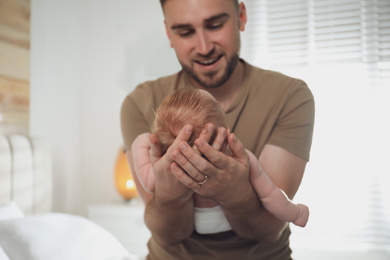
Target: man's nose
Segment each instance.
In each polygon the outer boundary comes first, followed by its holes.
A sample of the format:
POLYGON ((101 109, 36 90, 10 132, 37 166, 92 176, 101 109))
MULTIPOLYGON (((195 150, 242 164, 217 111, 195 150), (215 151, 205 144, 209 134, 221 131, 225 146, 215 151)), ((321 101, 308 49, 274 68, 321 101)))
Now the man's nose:
POLYGON ((214 47, 212 41, 211 42, 209 35, 204 31, 200 31, 202 32, 198 32, 197 38, 197 47, 196 49, 198 53, 199 54, 203 56, 208 56, 206 55, 210 54, 214 47))

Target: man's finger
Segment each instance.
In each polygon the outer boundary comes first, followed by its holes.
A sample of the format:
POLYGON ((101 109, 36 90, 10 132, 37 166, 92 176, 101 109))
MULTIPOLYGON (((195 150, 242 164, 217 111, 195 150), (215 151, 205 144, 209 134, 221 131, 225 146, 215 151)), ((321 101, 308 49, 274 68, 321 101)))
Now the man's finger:
POLYGON ((226 135, 227 131, 226 128, 222 127, 221 127, 216 131, 216 135, 214 140, 212 144, 211 145, 214 149, 218 151, 222 151, 223 152, 222 150, 225 145, 226 148, 226 135))
POLYGON ((245 165, 248 163, 249 156, 248 156, 243 145, 237 138, 234 133, 231 133, 228 137, 228 144, 233 156, 234 157, 239 161, 245 165))
MULTIPOLYGON (((216 168, 223 169, 228 165, 228 156, 221 152, 216 150, 207 143, 202 140, 198 139, 195 142, 195 143, 201 153, 206 157, 208 161, 212 163, 216 168)), ((205 168, 200 168, 200 169, 203 173, 208 175, 207 170, 207 168, 203 167, 205 168)))
POLYGON ((197 192, 199 191, 200 186, 197 181, 196 181, 192 178, 175 162, 171 164, 171 170, 172 172, 176 177, 179 181, 189 188, 197 192))
POLYGON ((186 142, 183 142, 179 144, 179 149, 181 150, 174 150, 172 153, 172 157, 179 166, 193 179, 198 182, 201 182, 205 178, 203 173, 191 163, 189 159, 191 159, 195 162, 197 162, 201 161, 208 162, 203 158, 198 154, 199 153, 194 152, 186 142))
POLYGON ((188 124, 189 125, 185 125, 180 131, 178 135, 173 143, 168 149, 168 150, 172 149, 171 150, 176 148, 178 144, 184 141, 184 142, 188 142, 193 132, 193 126, 188 124))
MULTIPOLYGON (((174 149, 176 149, 179 144, 180 143, 184 141, 184 142, 188 142, 193 132, 193 126, 191 125, 185 125, 180 131, 174 142, 169 146, 167 151, 166 152, 165 160, 166 160, 170 163, 174 162, 173 161, 171 154, 174 149)), ((161 147, 160 150, 161 152, 161 147)))

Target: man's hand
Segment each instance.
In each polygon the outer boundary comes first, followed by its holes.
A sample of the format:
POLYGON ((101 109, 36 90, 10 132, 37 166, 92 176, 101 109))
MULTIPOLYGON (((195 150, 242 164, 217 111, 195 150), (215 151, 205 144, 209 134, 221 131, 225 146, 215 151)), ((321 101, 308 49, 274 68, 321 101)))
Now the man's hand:
POLYGON ((145 223, 159 244, 168 246, 182 241, 187 238, 192 234, 194 227, 194 218, 193 191, 184 185, 172 174, 171 167, 174 162, 172 158, 172 153, 177 147, 179 143, 183 142, 187 143, 193 131, 192 125, 187 125, 182 129, 174 142, 168 149, 166 153, 162 155, 161 147, 157 136, 153 135, 150 136, 150 148, 149 153, 155 179, 155 188, 153 194, 145 194, 143 188, 141 193, 146 204, 145 211, 145 223))
MULTIPOLYGON (((217 130, 215 134, 214 133, 215 128, 213 124, 209 123, 204 126, 198 137, 198 139, 202 140, 207 143, 210 143, 210 141, 213 137, 214 134, 214 139, 211 145, 215 150, 220 151, 225 151, 227 146, 227 142, 226 135, 228 132, 227 128, 221 127, 217 130)), ((199 183, 204 181, 208 176, 206 178, 206 175, 198 171, 193 171, 191 172, 187 172, 188 176, 190 176, 195 181, 199 183)), ((195 151, 194 152, 202 156, 202 154, 199 150, 197 146, 194 144, 191 148, 195 151)), ((174 151, 172 155, 173 155, 173 159, 178 157, 179 155, 180 157, 180 152, 178 151, 174 151)), ((173 165, 173 167, 181 167, 176 164, 177 165, 173 165)), ((181 143, 180 145, 183 147, 181 143)))
POLYGON ((193 191, 189 189, 180 182, 178 180, 171 172, 171 167, 175 168, 175 164, 172 156, 179 144, 183 143, 187 143, 189 139, 192 134, 193 128, 191 125, 185 125, 181 130, 175 140, 173 144, 168 148, 167 152, 163 155, 161 150, 161 146, 157 136, 153 133, 150 137, 151 144, 150 153, 150 157, 154 174, 155 172, 156 183, 155 192, 158 193, 158 197, 168 202, 173 199, 181 198, 186 199, 192 197, 193 191))
POLYGON ((173 170, 173 172, 180 181, 197 193, 205 197, 217 201, 222 208, 226 217, 233 229, 239 236, 261 241, 273 241, 278 238, 285 226, 285 222, 281 221, 266 211, 262 205, 249 181, 250 167, 250 162, 249 157, 242 143, 238 140, 234 134, 228 134, 227 142, 230 155, 214 149, 222 146, 214 144, 210 145, 202 139, 198 139, 194 142, 197 148, 203 156, 193 151, 189 146, 184 143, 180 143, 177 152, 176 163, 182 167, 173 170), (196 172, 209 175, 206 182, 201 185, 190 176, 194 176, 196 172), (189 172, 189 177, 185 172, 189 172))
POLYGON ((228 143, 233 155, 229 156, 219 150, 225 147, 224 143, 226 139, 227 130, 220 128, 214 141, 211 145, 203 138, 198 138, 195 142, 196 147, 202 155, 198 153, 185 142, 181 142, 176 150, 173 151, 172 155, 176 162, 178 167, 172 167, 172 171, 181 182, 194 191, 204 197, 212 199, 216 201, 222 206, 225 204, 233 205, 242 202, 243 196, 247 196, 248 190, 252 190, 249 181, 249 157, 241 143, 236 138, 234 134, 228 135, 228 143), (206 174, 208 180, 202 185, 197 184, 200 180, 204 180, 206 174), (239 191, 238 193, 231 191, 239 191))

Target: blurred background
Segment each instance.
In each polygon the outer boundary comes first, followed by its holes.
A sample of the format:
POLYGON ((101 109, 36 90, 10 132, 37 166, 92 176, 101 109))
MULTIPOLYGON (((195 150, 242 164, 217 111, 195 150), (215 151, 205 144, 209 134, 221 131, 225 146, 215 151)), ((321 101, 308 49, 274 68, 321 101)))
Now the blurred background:
POLYGON ((390 169, 387 162, 390 157, 389 147, 390 143, 390 105, 389 101, 390 95, 390 0, 366 0, 362 1, 350 0, 331 1, 326 0, 256 1, 247 0, 247 5, 249 21, 243 44, 243 55, 250 62, 256 65, 278 71, 305 80, 314 94, 316 105, 316 118, 311 157, 300 189, 294 200, 305 202, 310 206, 311 216, 307 227, 300 229, 293 226, 292 247, 303 251, 296 250, 296 259, 318 259, 323 251, 322 259, 389 259, 390 243, 390 206, 389 177, 390 169), (369 252, 369 255, 361 254, 351 255, 351 252, 369 252), (333 256, 326 254, 330 251, 338 253, 333 256))

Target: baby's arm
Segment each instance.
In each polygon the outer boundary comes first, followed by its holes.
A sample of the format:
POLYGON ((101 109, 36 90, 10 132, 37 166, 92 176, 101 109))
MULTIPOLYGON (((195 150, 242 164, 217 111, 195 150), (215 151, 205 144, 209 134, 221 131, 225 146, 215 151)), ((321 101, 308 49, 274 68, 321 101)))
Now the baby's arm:
POLYGON ((150 157, 149 151, 151 147, 151 143, 149 138, 151 134, 145 133, 138 136, 134 141, 131 148, 132 149, 133 159, 135 171, 137 175, 140 182, 146 191, 153 193, 154 191, 156 181, 151 162, 150 157))
POLYGON ((249 153, 251 167, 250 174, 250 181, 258 196, 266 209, 271 213, 280 219, 286 221, 294 223, 296 225, 303 227, 305 226, 308 220, 309 214, 309 210, 307 206, 302 204, 294 204, 281 189, 275 186, 272 181, 267 174, 263 171, 257 158, 251 152, 247 150, 248 155, 249 153))

